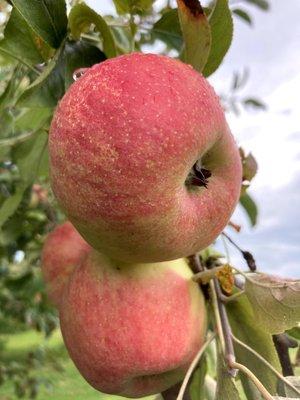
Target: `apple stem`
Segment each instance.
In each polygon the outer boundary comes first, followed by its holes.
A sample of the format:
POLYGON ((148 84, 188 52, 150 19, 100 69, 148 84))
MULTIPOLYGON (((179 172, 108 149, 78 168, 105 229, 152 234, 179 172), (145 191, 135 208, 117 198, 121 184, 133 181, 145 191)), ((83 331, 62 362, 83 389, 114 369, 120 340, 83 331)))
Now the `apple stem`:
POLYGON ((277 334, 273 335, 273 341, 278 355, 282 370, 282 372, 284 376, 292 376, 294 375, 294 371, 292 365, 289 353, 289 348, 293 348, 298 347, 298 343, 289 338, 286 334, 282 333, 283 334, 277 334))

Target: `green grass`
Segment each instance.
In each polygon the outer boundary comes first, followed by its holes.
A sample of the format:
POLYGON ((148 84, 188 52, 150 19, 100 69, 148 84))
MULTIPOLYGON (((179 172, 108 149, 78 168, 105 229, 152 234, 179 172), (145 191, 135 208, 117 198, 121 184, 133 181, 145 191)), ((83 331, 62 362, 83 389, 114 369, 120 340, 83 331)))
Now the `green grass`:
MULTIPOLYGON (((79 374, 69 358, 63 345, 60 333, 56 332, 49 340, 45 340, 41 334, 30 331, 4 337, 5 342, 4 349, 1 359, 5 361, 18 360, 24 360, 28 352, 36 350, 40 345, 45 346, 48 350, 47 361, 43 367, 38 370, 38 376, 52 381, 52 387, 48 388, 43 385, 40 388, 37 400, 72 400, 77 399, 94 400, 106 397, 98 392, 91 388, 79 374), (62 368, 60 371, 54 361, 58 361, 62 368)), ((14 394, 13 385, 10 381, 0 387, 0 400, 16 399, 17 398, 14 394)))
MULTIPOLYGON (((40 345, 44 346, 48 349, 48 353, 46 365, 39 369, 37 372, 38 377, 47 379, 52 382, 52 387, 48 388, 43 385, 40 388, 37 400, 98 400, 111 399, 109 400, 123 399, 116 396, 109 396, 98 392, 88 385, 78 372, 69 358, 63 344, 59 330, 48 340, 44 340, 42 335, 32 331, 28 331, 13 335, 3 336, 4 340, 4 350, 1 355, 1 361, 24 360, 28 352, 36 350, 40 345), (56 368, 55 359, 62 366, 62 370, 56 368)), ((7 381, 0 389, 0 400, 14 400, 18 398, 14 394, 13 384, 7 381)))

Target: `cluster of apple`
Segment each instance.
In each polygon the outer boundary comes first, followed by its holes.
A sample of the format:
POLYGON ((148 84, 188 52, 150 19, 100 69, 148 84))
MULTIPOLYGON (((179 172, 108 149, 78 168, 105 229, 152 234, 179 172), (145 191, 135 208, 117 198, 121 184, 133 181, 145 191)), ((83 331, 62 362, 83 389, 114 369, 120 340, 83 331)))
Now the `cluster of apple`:
POLYGON ((134 53, 105 61, 86 70, 83 76, 72 85, 58 106, 51 125, 49 144, 52 187, 55 195, 70 221, 58 227, 46 240, 42 256, 43 270, 51 298, 59 308, 62 333, 69 353, 80 372, 91 385, 100 391, 130 397, 140 397, 164 391, 182 379, 189 365, 203 344, 206 330, 206 312, 202 292, 192 278, 192 273, 185 258, 212 243, 226 225, 238 201, 241 184, 241 164, 238 150, 226 122, 222 108, 215 93, 203 76, 184 63, 165 56, 134 53))

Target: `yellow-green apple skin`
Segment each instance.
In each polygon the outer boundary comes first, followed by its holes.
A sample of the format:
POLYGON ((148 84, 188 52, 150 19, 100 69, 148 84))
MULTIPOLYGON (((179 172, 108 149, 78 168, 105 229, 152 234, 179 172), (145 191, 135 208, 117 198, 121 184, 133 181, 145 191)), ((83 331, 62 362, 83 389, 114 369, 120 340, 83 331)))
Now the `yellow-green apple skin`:
POLYGON ((159 262, 188 256, 210 245, 225 227, 239 199, 242 176, 239 151, 228 127, 219 99, 206 79, 191 67, 177 60, 152 54, 133 53, 105 61, 86 70, 85 74, 71 86, 57 107, 51 126, 49 141, 52 188, 60 204, 68 217, 88 243, 102 252, 125 262, 159 262), (203 168, 210 171, 207 188, 195 185, 190 178, 196 164, 199 169, 203 168))
POLYGON ((72 275, 65 291, 60 309, 60 322, 65 344, 73 361, 85 379, 95 388, 102 392, 130 397, 141 397, 163 391, 183 379, 189 365, 203 344, 206 330, 206 312, 203 296, 197 284, 191 280, 192 273, 184 259, 161 263, 131 264, 113 261, 93 250, 72 275))
POLYGON ((48 296, 51 302, 57 307, 59 307, 65 286, 71 274, 74 270, 88 253, 90 247, 80 235, 71 223, 68 221, 58 226, 50 233, 48 235, 44 243, 41 256, 42 274, 45 282, 48 296))

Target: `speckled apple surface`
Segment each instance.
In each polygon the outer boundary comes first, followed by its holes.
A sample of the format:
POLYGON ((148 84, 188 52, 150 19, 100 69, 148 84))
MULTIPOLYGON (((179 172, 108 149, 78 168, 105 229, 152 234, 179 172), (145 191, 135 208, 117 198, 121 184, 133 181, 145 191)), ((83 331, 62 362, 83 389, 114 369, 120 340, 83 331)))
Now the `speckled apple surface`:
POLYGON ((54 229, 46 238, 42 251, 41 258, 43 279, 46 283, 48 296, 51 301, 55 306, 59 307, 66 282, 67 282, 71 274, 76 267, 83 259, 87 254, 90 249, 90 247, 79 234, 70 222, 65 222, 54 229))
POLYGON ((108 60, 91 68, 77 81, 72 85, 57 107, 51 126, 49 143, 52 187, 59 202, 73 224, 92 246, 116 259, 133 262, 153 262, 174 259, 189 255, 211 244, 228 222, 239 198, 241 183, 241 164, 238 150, 227 124, 217 96, 205 78, 186 64, 167 57, 150 54, 133 53, 108 60), (189 172, 197 162, 212 172, 207 188, 186 184, 189 172))
POLYGON ((102 392, 132 397, 140 397, 163 391, 182 379, 190 363, 203 344, 206 328, 206 314, 203 296, 197 284, 191 280, 192 273, 183 259, 161 263, 131 265, 113 261, 93 250, 82 264, 72 275, 64 294, 60 315, 61 328, 66 346, 72 359, 81 373, 91 385, 102 392))

